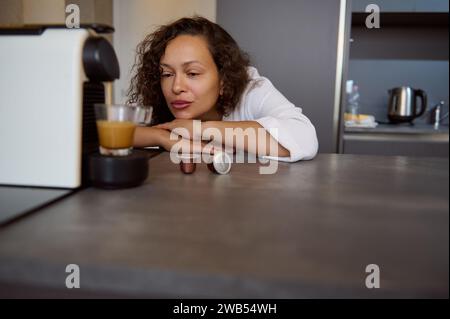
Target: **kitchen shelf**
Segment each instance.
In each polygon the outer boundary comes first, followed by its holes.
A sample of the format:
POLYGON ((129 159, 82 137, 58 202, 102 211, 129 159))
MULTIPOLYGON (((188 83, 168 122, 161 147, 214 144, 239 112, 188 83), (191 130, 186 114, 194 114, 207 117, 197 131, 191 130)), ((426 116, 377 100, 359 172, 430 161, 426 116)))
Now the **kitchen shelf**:
POLYGON ((410 135, 419 134, 449 134, 449 125, 440 125, 438 129, 435 129, 433 125, 429 124, 416 124, 412 125, 406 124, 399 124, 395 125, 387 124, 380 124, 375 128, 367 128, 345 127, 344 133, 359 134, 357 133, 366 134, 412 134, 410 135))
MULTIPOLYGON (((448 12, 380 12, 380 21, 381 27, 385 26, 392 27, 409 27, 407 26, 416 27, 448 27, 448 12)), ((352 26, 358 27, 361 26, 365 26, 365 22, 367 17, 370 13, 362 12, 353 12, 352 15, 352 26)))

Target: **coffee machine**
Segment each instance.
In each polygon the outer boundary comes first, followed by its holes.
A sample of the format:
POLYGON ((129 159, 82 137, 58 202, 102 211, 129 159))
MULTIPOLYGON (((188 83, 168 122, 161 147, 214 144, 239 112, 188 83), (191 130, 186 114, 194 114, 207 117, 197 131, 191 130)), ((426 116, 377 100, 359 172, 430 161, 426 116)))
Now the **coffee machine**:
POLYGON ((8 185, 75 189, 82 186, 87 180, 87 156, 96 150, 98 145, 94 108, 94 103, 112 103, 112 82, 120 76, 119 65, 113 47, 101 34, 114 32, 113 28, 103 25, 90 24, 74 29, 69 29, 62 25, 36 25, 17 28, 0 28, 0 185, 8 185))

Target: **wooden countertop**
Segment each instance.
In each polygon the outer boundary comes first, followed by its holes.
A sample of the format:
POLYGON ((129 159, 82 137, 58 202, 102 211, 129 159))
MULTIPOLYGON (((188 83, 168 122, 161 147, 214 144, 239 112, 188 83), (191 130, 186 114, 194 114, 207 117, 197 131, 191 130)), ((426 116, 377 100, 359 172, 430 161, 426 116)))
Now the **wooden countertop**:
POLYGON ((322 154, 312 161, 292 163, 280 163, 276 175, 259 175, 258 164, 234 164, 229 175, 214 175, 203 165, 198 164, 196 174, 182 175, 176 165, 170 162, 168 152, 150 159, 150 174, 148 180, 139 188, 113 191, 88 188, 63 199, 16 222, 0 228, 0 296, 113 296, 136 297, 251 297, 255 298, 350 297, 433 297, 448 298, 449 266, 449 159, 322 154), (65 286, 67 264, 78 264, 81 271, 81 288, 68 290, 65 286), (381 274, 381 289, 367 289, 365 267, 370 264, 378 264, 381 274))

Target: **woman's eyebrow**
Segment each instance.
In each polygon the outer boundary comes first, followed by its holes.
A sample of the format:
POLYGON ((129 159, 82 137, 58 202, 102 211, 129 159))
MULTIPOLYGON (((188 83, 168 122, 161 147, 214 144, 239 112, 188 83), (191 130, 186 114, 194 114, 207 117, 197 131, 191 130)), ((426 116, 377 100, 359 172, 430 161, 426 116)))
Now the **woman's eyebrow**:
MULTIPOLYGON (((182 66, 186 66, 190 64, 197 63, 201 65, 203 65, 202 63, 196 60, 191 60, 193 61, 187 61, 182 64, 182 66)), ((170 64, 162 63, 160 63, 160 65, 165 67, 172 68, 173 68, 170 64)))
POLYGON ((191 60, 193 61, 188 61, 183 63, 182 65, 185 66, 190 64, 197 63, 201 65, 202 65, 202 63, 196 60, 191 60))

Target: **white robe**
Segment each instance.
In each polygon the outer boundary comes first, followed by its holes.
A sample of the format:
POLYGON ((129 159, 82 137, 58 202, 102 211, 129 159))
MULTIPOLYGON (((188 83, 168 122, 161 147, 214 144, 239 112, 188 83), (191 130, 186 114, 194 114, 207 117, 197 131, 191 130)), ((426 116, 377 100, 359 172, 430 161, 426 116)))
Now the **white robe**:
POLYGON ((293 162, 301 160, 310 160, 316 156, 318 149, 318 142, 315 128, 307 117, 302 113, 302 109, 294 105, 285 98, 273 85, 267 78, 260 76, 256 68, 250 66, 248 70, 251 80, 246 89, 239 103, 229 116, 223 117, 223 121, 256 121, 270 133, 270 129, 275 129, 276 134, 271 134, 277 141, 280 144, 290 152, 290 157, 280 157, 264 156, 264 158, 279 160, 280 161, 293 162))

